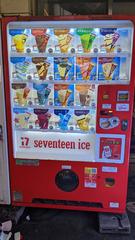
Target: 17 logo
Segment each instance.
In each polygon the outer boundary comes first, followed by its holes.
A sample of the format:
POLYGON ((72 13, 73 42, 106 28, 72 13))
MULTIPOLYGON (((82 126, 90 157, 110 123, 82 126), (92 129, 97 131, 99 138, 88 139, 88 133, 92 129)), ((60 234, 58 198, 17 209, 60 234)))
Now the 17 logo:
POLYGON ((21 137, 21 146, 19 147, 24 148, 29 148, 29 145, 28 147, 29 143, 29 138, 27 137, 21 137))

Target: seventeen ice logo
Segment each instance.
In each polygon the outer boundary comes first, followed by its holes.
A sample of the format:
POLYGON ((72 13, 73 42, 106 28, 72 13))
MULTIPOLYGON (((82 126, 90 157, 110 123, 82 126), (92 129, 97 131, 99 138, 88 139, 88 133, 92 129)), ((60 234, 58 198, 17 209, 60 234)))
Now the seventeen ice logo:
POLYGON ((29 145, 29 138, 27 137, 21 137, 21 146, 19 147, 24 148, 31 148, 27 145, 29 145))

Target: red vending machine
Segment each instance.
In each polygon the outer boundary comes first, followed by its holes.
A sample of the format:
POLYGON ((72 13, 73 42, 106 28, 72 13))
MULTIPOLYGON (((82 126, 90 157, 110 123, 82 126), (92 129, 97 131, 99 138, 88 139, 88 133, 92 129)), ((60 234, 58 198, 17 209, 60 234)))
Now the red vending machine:
POLYGON ((6 110, 8 129, 8 139, 10 170, 11 196, 13 205, 81 210, 123 213, 125 211, 127 187, 132 112, 133 106, 135 50, 133 46, 134 32, 134 17, 115 17, 105 16, 101 17, 77 16, 70 17, 45 17, 41 18, 15 17, 3 19, 3 39, 5 86, 6 110))

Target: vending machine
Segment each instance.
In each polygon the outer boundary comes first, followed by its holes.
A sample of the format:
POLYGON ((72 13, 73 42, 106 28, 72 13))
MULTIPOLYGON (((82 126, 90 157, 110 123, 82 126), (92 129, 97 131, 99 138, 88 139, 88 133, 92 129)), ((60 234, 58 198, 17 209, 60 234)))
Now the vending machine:
POLYGON ((24 206, 67 209, 123 213, 125 211, 130 147, 130 140, 135 74, 134 70, 135 60, 135 49, 133 45, 134 35, 134 17, 102 16, 95 17, 91 16, 72 16, 68 17, 44 17, 40 18, 24 17, 3 18, 3 40, 6 108, 10 172, 11 197, 13 206, 24 206))

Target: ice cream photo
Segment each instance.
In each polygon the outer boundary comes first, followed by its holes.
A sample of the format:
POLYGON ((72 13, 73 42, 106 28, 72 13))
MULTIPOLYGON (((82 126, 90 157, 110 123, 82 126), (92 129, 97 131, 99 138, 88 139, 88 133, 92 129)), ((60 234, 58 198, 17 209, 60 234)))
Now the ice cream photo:
POLYGON ((36 66, 37 73, 39 77, 39 80, 45 80, 47 76, 48 71, 50 64, 51 63, 47 62, 47 58, 41 57, 35 57, 31 59, 33 60, 32 61, 36 66))
POLYGON ((74 58, 72 57, 55 57, 54 60, 54 72, 55 80, 72 80, 74 77, 74 58))
POLYGON ((51 114, 48 109, 36 109, 35 108, 34 113, 37 115, 40 129, 48 129, 49 123, 50 117, 51 119, 51 114))
POLYGON ((83 106, 91 106, 92 104, 93 98, 93 94, 95 94, 95 90, 92 85, 77 85, 75 86, 76 92, 75 90, 76 96, 75 95, 76 99, 75 97, 76 100, 75 101, 76 105, 83 106))
POLYGON ((115 48, 115 44, 117 41, 119 37, 119 35, 116 31, 116 33, 110 34, 105 35, 104 40, 106 52, 113 52, 115 48))
POLYGON ((46 51, 47 44, 50 37, 47 33, 46 34, 47 29, 38 28, 36 29, 32 29, 32 33, 35 37, 35 39, 38 51, 40 52, 38 53, 42 53, 46 51))
POLYGON ((120 58, 118 57, 113 58, 107 57, 102 57, 104 58, 99 58, 99 67, 98 71, 99 69, 98 76, 99 80, 117 80, 119 79, 120 67, 120 58))
POLYGON ((75 117, 74 115, 76 123, 76 128, 81 130, 84 131, 89 131, 90 129, 90 117, 89 110, 75 110, 75 117))
POLYGON ((48 86, 48 84, 39 84, 35 83, 34 82, 33 87, 37 92, 37 97, 38 103, 39 105, 43 105, 48 104, 48 101, 49 95, 51 92, 51 86, 48 86))
POLYGON ((120 37, 120 35, 117 29, 115 28, 101 28, 100 31, 100 37, 101 35, 100 39, 101 43, 100 47, 101 51, 104 51, 108 53, 114 52, 119 46, 118 41, 120 37))
POLYGON ((23 84, 12 84, 12 88, 14 91, 13 98, 13 102, 18 105, 22 106, 26 106, 28 104, 28 100, 30 91, 30 89, 25 83, 23 84))
POLYGON ((60 49, 61 53, 68 53, 69 48, 71 43, 72 37, 71 33, 70 35, 70 30, 68 29, 56 29, 55 28, 54 33, 58 40, 58 45, 60 49))
POLYGON ((84 57, 77 57, 76 60, 77 65, 76 70, 77 80, 94 80, 96 76, 96 70, 97 60, 96 58, 84 57))
POLYGON ((96 36, 97 35, 92 32, 94 30, 91 28, 77 28, 76 31, 77 35, 81 38, 80 39, 84 53, 86 53, 91 52, 94 40, 95 40, 96 36))
POLYGON ((64 107, 69 106, 73 106, 74 102, 74 85, 55 84, 54 87, 54 104, 57 106, 62 106, 64 107))
POLYGON ((16 51, 22 53, 24 52, 25 48, 25 44, 28 36, 24 34, 18 34, 14 36, 13 37, 13 41, 16 48, 16 51))

